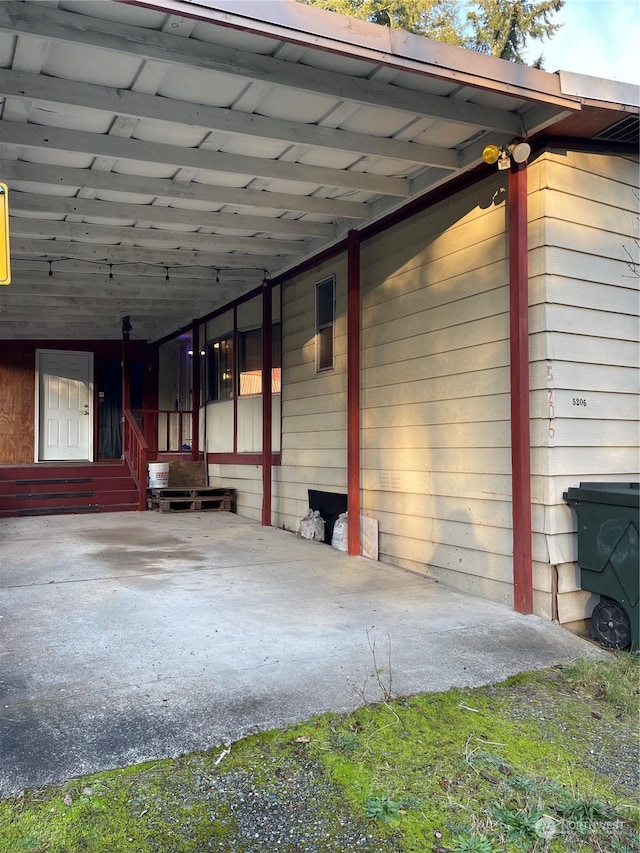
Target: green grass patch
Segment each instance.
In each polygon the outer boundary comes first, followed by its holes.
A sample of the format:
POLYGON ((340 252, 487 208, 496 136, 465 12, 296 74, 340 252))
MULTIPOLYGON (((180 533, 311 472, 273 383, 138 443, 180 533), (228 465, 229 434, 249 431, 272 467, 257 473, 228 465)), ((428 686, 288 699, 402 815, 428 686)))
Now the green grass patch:
POLYGON ((520 676, 498 685, 415 696, 363 707, 348 715, 325 714, 306 723, 244 739, 221 758, 221 749, 99 774, 40 791, 27 791, 21 797, 0 801, 0 849, 5 853, 120 853, 200 853, 211 850, 257 853, 266 849, 340 851, 359 838, 362 850, 404 851, 408 853, 506 853, 522 851, 568 853, 637 853, 640 816, 632 766, 637 760, 638 656, 619 654, 600 662, 587 661, 520 676))
POLYGON ((595 699, 613 707, 617 711, 628 714, 638 713, 640 694, 639 659, 637 655, 621 653, 616 655, 614 665, 610 660, 602 661, 579 659, 562 667, 563 675, 571 689, 580 695, 589 699, 595 699))

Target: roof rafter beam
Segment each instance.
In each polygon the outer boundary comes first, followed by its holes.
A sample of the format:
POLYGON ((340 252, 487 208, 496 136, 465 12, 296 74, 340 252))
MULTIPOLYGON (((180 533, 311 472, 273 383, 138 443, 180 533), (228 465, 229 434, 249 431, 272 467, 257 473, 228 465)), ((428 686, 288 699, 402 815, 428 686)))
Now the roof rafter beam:
MULTIPOLYGON (((79 282, 86 281, 87 275, 109 277, 109 273, 118 281, 139 279, 150 282, 166 277, 166 266, 158 264, 154 266, 127 262, 120 265, 104 261, 88 263, 88 261, 56 258, 53 262, 53 274, 62 276, 67 281, 72 281, 76 276, 79 282)), ((48 275, 48 261, 42 258, 32 257, 12 260, 12 272, 20 276, 20 281, 24 282, 31 277, 38 280, 43 275, 50 283, 51 279, 48 275)), ((172 280, 189 283, 199 287, 210 283, 217 268, 209 266, 184 268, 174 265, 170 267, 172 280)), ((241 268, 236 269, 227 267, 219 270, 220 284, 246 281, 250 279, 259 283, 263 280, 264 272, 261 268, 253 268, 251 274, 241 268)))
POLYGON ((70 151, 91 156, 97 156, 200 170, 245 175, 248 182, 254 175, 267 179, 302 183, 311 187, 315 184, 339 188, 343 187, 377 194, 408 197, 410 192, 407 179, 381 176, 360 172, 300 164, 249 156, 223 153, 202 148, 192 148, 90 132, 3 121, 0 125, 0 138, 3 143, 47 150, 70 151))
MULTIPOLYGON (((16 236, 11 239, 12 254, 21 260, 21 256, 28 256, 33 259, 40 258, 44 260, 60 258, 70 258, 78 260, 93 261, 115 265, 119 263, 138 263, 153 266, 198 266, 215 268, 222 272, 226 267, 249 270, 256 269, 268 271, 274 264, 274 256, 262 256, 239 253, 217 254, 213 252, 194 251, 189 249, 169 249, 75 242, 64 240, 43 239, 16 236)), ((284 259, 279 257, 280 265, 284 259)))
MULTIPOLYGON (((44 323, 25 324, 24 320, 0 320, 0 335, 6 338, 17 339, 42 339, 59 340, 76 338, 80 340, 122 340, 121 328, 122 312, 114 312, 104 318, 93 322, 87 318, 71 319, 68 314, 63 315, 66 319, 44 323)), ((147 340, 157 340, 175 332, 176 326, 185 325, 191 322, 193 314, 185 312, 179 320, 171 320, 155 315, 146 315, 132 314, 131 319, 136 330, 143 330, 135 336, 140 337, 145 336, 147 340)))
POLYGON ((100 298, 123 299, 132 296, 139 298, 185 300, 195 301, 225 298, 231 293, 235 293, 243 285, 253 281, 248 278, 244 280, 228 281, 224 284, 216 284, 213 276, 197 285, 193 285, 191 280, 177 279, 171 276, 168 283, 163 278, 123 280, 115 274, 112 280, 105 274, 67 277, 64 273, 54 272, 53 278, 44 272, 40 275, 20 275, 16 277, 16 288, 11 287, 8 293, 0 293, 0 304, 3 306, 31 298, 50 297, 61 299, 89 299, 100 298))
MULTIPOLYGON (((0 319, 0 335, 14 339, 71 339, 75 337, 81 340, 94 339, 107 340, 112 339, 117 340, 121 339, 121 313, 115 331, 110 319, 119 316, 115 313, 103 319, 98 319, 92 322, 84 318, 75 320, 65 314, 63 319, 46 321, 47 323, 32 322, 27 325, 23 319, 4 320, 0 319)), ((175 330, 175 322, 167 321, 163 318, 153 317, 155 328, 149 332, 149 340, 155 340, 175 330)), ((150 322, 145 318, 133 317, 134 322, 144 325, 150 322)))
POLYGON ((367 204, 332 199, 210 185, 163 178, 151 178, 63 166, 52 166, 8 159, 0 159, 0 170, 4 180, 23 181, 79 188, 86 187, 113 192, 131 193, 173 199, 203 201, 219 204, 254 207, 282 212, 314 213, 339 218, 365 220, 369 214, 367 204))
POLYGON ((122 54, 134 54, 139 57, 214 71, 280 86, 326 95, 363 104, 389 107, 458 123, 477 125, 489 130, 506 132, 516 135, 523 131, 519 116, 506 111, 375 82, 269 57, 134 26, 43 7, 31 8, 27 3, 0 3, 0 28, 16 34, 26 33, 65 42, 77 43, 122 54))
POLYGON ((281 141, 288 144, 302 144, 440 167, 454 169, 458 167, 458 154, 450 149, 335 129, 318 125, 273 119, 254 114, 133 92, 126 90, 64 80, 29 73, 0 70, 0 94, 14 98, 98 110, 122 116, 149 119, 241 135, 281 141))
POLYGON ((226 214, 180 208, 66 197, 31 193, 14 190, 11 194, 11 213, 38 213, 126 219, 156 223, 254 231, 287 235, 335 237, 337 232, 332 224, 315 223, 308 220, 293 220, 236 214, 226 214))
POLYGON ((176 232, 172 230, 144 228, 135 228, 127 226, 98 225, 57 220, 11 217, 11 232, 17 236, 36 237, 46 239, 56 238, 85 241, 89 240, 108 245, 119 243, 134 246, 143 244, 161 252, 164 247, 175 249, 180 248, 211 252, 242 251, 247 254, 288 255, 298 255, 309 249, 304 241, 295 242, 253 237, 231 237, 226 235, 204 234, 196 232, 176 232))
POLYGON ((201 309, 207 298, 204 293, 199 302, 190 298, 166 298, 155 299, 150 295, 141 298, 131 295, 123 296, 120 301, 94 294, 90 297, 53 297, 45 295, 26 297, 18 301, 3 301, 2 310, 3 317, 7 319, 19 316, 45 304, 51 310, 66 310, 73 309, 74 316, 94 317, 97 310, 103 316, 116 314, 145 313, 160 316, 172 311, 187 312, 201 309))

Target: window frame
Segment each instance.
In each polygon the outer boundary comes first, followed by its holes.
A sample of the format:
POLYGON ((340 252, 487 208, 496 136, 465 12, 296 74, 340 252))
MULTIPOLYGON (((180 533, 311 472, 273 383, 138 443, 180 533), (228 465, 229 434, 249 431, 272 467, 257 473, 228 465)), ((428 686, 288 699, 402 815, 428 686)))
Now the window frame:
POLYGON ((336 278, 333 273, 315 284, 315 368, 317 374, 331 372, 335 367, 335 333, 336 311, 336 278), (321 307, 320 300, 321 288, 326 288, 329 284, 331 288, 331 321, 321 321, 321 307), (322 350, 327 338, 331 343, 330 364, 323 364, 325 354, 322 350))
MULTIPOLYGON (((237 361, 238 399, 254 396, 261 396, 263 392, 262 381, 263 327, 259 325, 238 329, 237 338, 237 361), (260 370, 260 387, 258 391, 242 392, 243 356, 243 348, 244 336, 256 332, 260 332, 259 365, 252 370, 260 370)), ((282 325, 280 320, 272 324, 272 335, 271 394, 281 394, 280 375, 275 373, 281 371, 282 343, 282 325)))
POLYGON ((206 342, 206 394, 205 403, 227 402, 235 398, 235 346, 234 333, 230 331, 206 342), (214 355, 216 349, 225 350, 225 360, 223 365, 221 357, 214 355), (224 377, 223 366, 229 366, 231 375, 226 380, 224 377), (213 369, 212 361, 216 357, 216 363, 213 369), (226 356, 230 349, 230 358, 226 356))
POLYGON ((257 325, 244 328, 237 330, 237 390, 238 398, 243 398, 262 395, 262 325, 257 325), (242 363, 246 360, 246 343, 250 336, 254 336, 257 332, 258 343, 257 354, 257 361, 255 366, 247 371, 247 365, 242 363), (256 391, 242 391, 242 382, 243 373, 254 373, 259 371, 260 375, 260 389, 256 391))

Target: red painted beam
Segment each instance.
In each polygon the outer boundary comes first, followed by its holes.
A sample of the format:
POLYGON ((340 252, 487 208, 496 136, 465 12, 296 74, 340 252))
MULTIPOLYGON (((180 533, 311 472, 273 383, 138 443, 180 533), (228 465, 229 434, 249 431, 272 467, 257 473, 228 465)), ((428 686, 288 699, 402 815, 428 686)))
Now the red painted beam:
POLYGON ((348 235, 347 251, 348 255, 347 310, 347 497, 349 522, 348 527, 348 555, 360 555, 360 511, 361 507, 360 490, 360 300, 360 234, 351 230, 348 235))
POLYGON ((508 184, 509 271, 510 308, 511 435, 514 610, 524 614, 533 613, 531 485, 529 374, 528 275, 527 213, 527 175, 526 164, 513 164, 509 173, 508 184))
POLYGON ((192 399, 191 403, 192 413, 192 433, 191 437, 192 461, 197 461, 199 458, 199 434, 200 404, 201 369, 202 361, 200 354, 200 322, 195 318, 192 323, 192 399))
POLYGON ((262 290, 262 455, 262 486, 263 490, 262 513, 262 526, 271 526, 272 502, 272 289, 269 281, 265 277, 262 290))
POLYGON ((236 373, 238 361, 237 355, 239 347, 239 340, 237 320, 237 304, 233 308, 233 321, 232 344, 233 396, 233 453, 237 455, 238 449, 238 400, 240 383, 236 373))

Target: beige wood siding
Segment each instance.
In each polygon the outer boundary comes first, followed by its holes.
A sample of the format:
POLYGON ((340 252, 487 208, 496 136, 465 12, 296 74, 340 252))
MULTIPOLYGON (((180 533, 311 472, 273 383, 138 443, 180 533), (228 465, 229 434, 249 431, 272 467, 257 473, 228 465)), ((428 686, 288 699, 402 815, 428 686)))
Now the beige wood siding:
POLYGON ((208 470, 210 486, 222 486, 235 489, 235 503, 234 510, 241 516, 257 521, 261 521, 262 495, 262 470, 260 465, 247 465, 219 464, 209 464, 208 470))
POLYGON ((206 407, 206 448, 208 453, 232 453, 234 448, 234 401, 230 400, 209 403, 206 407))
POLYGON ((538 574, 557 574, 557 617, 561 623, 582 627, 598 598, 580 590, 580 574, 577 565, 576 518, 561 497, 568 487, 584 481, 630 481, 638 479, 639 409, 638 331, 639 327, 638 226, 638 159, 601 154, 561 151, 547 152, 530 167, 531 376, 533 495, 543 511, 534 513, 534 557, 538 574))
POLYGON ((307 514, 309 489, 346 493, 347 480, 346 457, 346 258, 341 256, 319 266, 314 270, 291 279, 283 288, 282 301, 283 334, 282 397, 282 435, 281 466, 274 473, 275 478, 273 503, 277 525, 296 531, 300 520, 307 514), (334 370, 316 373, 315 324, 315 284, 335 274, 335 289, 334 370))
POLYGON ((504 175, 498 174, 363 244, 362 252, 362 405, 363 511, 379 520, 381 560, 431 574, 454 587, 510 604, 512 600, 508 274, 504 175))
MULTIPOLYGON (((511 495, 508 247, 505 174, 497 174, 362 244, 361 418, 362 509, 379 522, 380 560, 433 575, 451 586, 511 605, 513 590, 511 495)), ((530 345, 534 612, 573 625, 589 614, 594 598, 579 590, 574 519, 561 494, 582 480, 629 480, 638 479, 638 308, 637 163, 622 157, 561 152, 542 155, 529 166, 530 345)), ((308 488, 346 493, 346 259, 343 255, 289 281, 283 290, 282 466, 274 470, 273 523, 295 531, 306 511, 308 488), (315 284, 333 273, 336 277, 335 369, 316 374, 315 334, 315 284)), ((219 474, 242 490, 238 511, 259 519, 261 500, 260 468, 226 466, 219 474)))

